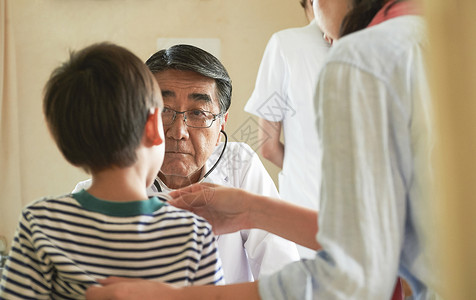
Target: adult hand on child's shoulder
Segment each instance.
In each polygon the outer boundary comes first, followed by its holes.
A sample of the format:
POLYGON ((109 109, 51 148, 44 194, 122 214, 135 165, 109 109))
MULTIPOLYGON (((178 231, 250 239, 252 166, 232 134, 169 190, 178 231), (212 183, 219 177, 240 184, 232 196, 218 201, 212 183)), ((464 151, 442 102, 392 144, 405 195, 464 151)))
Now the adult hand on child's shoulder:
POLYGON ((103 286, 93 286, 89 288, 86 293, 86 299, 91 300, 101 299, 104 300, 128 300, 165 299, 177 299, 176 296, 178 289, 166 284, 147 280, 115 277, 110 277, 103 280, 99 280, 99 283, 103 286))

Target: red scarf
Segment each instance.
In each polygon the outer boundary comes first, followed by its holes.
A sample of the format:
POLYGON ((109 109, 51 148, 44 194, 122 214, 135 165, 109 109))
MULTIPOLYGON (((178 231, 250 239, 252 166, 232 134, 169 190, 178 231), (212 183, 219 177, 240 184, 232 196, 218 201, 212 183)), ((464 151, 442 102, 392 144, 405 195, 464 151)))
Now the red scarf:
POLYGON ((383 8, 379 10, 372 20, 368 26, 369 27, 379 24, 387 20, 397 17, 405 15, 421 15, 422 11, 421 7, 413 1, 409 0, 392 4, 396 1, 392 0, 385 4, 383 8), (390 9, 387 8, 391 5, 390 9))

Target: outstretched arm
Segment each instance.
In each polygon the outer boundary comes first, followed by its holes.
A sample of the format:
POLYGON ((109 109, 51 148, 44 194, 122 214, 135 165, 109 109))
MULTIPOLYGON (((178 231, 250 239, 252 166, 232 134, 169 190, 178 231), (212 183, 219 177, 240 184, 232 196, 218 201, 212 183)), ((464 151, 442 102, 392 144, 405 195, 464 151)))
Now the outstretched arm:
POLYGON ((303 246, 316 250, 320 248, 316 240, 317 228, 317 212, 312 210, 283 201, 250 193, 240 189, 230 188, 207 183, 193 185, 169 193, 174 199, 170 201, 172 205, 189 210, 207 219, 212 225, 216 234, 223 234, 245 229, 255 228, 262 229, 292 241, 303 246))
POLYGON ((257 282, 250 282, 239 284, 220 286, 196 286, 180 288, 175 288, 169 285, 162 283, 145 280, 136 279, 118 278, 112 277, 101 281, 102 287, 91 287, 87 290, 86 297, 89 300, 131 300, 158 299, 165 300, 170 299, 179 300, 192 299, 197 300, 204 299, 208 300, 219 299, 245 299, 256 300, 260 299, 257 282))

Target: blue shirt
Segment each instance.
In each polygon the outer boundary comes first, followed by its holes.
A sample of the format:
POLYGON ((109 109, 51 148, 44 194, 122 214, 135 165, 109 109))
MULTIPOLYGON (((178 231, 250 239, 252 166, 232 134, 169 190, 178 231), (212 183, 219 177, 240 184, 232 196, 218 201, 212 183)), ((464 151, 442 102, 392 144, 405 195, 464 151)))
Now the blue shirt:
POLYGON ((316 124, 323 150, 321 200, 317 239, 322 248, 313 260, 304 260, 289 265, 281 271, 260 280, 259 289, 262 299, 390 299, 398 276, 403 277, 410 283, 415 299, 432 299, 435 295, 433 288, 437 286, 426 247, 430 243, 425 228, 431 228, 430 220, 425 214, 429 205, 428 184, 430 149, 431 109, 423 58, 426 45, 423 20, 417 16, 405 16, 392 19, 375 26, 351 34, 337 41, 332 48, 319 80, 316 95, 315 107, 317 114, 316 124))

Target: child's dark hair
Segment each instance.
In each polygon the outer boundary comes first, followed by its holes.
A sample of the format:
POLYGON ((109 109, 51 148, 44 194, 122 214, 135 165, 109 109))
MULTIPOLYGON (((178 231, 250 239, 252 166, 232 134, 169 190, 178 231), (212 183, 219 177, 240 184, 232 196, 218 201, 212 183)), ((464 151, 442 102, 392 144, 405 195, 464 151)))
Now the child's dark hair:
POLYGON ((69 60, 53 71, 45 87, 43 103, 43 109, 48 127, 60 150, 66 159, 74 165, 81 167, 88 172, 97 172, 113 166, 120 167, 126 167, 132 165, 136 160, 136 150, 142 138, 150 108, 161 106, 160 95, 153 75, 139 58, 125 48, 110 43, 101 43, 92 45, 76 52, 71 52, 69 60))

